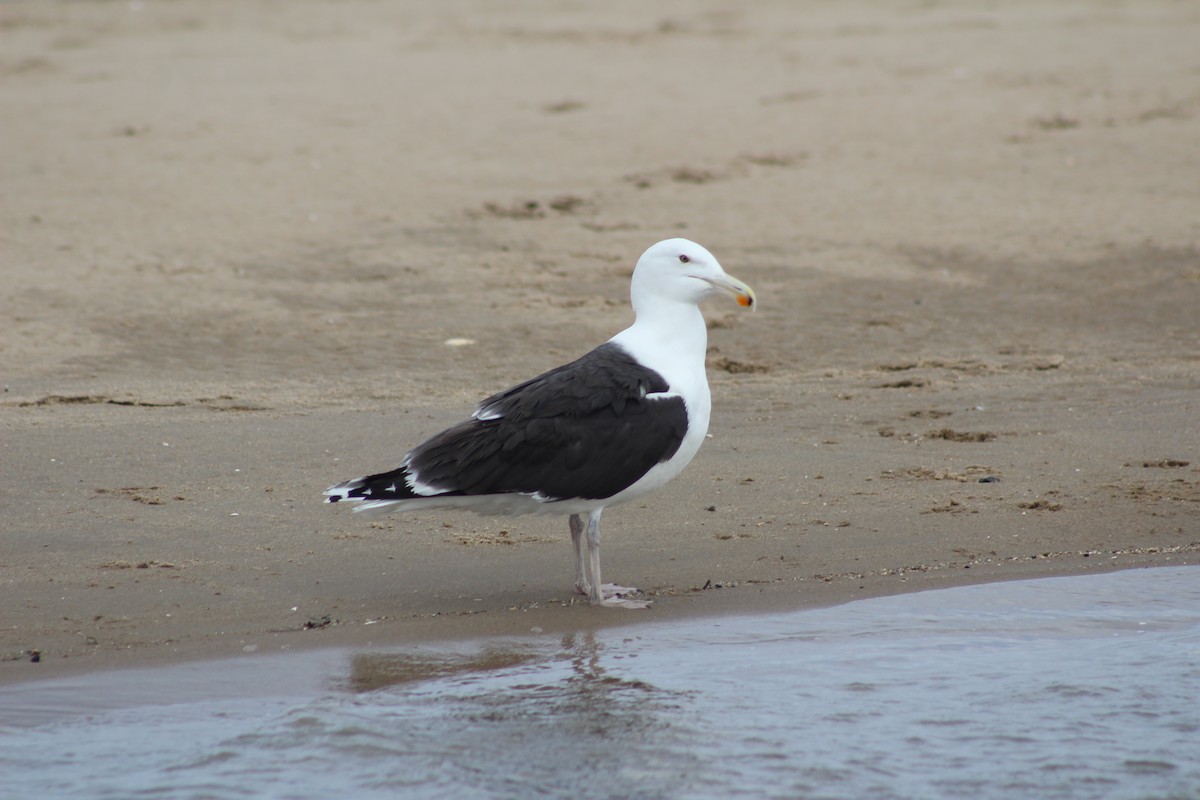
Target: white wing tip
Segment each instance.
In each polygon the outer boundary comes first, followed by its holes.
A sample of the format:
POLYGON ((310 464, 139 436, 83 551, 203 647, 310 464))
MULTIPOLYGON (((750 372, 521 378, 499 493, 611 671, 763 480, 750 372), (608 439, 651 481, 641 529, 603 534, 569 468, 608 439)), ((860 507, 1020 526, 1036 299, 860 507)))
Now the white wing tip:
POLYGON ((361 479, 353 479, 355 480, 344 481, 329 487, 324 491, 325 503, 335 503, 344 501, 349 502, 358 502, 363 498, 353 498, 349 497, 349 493, 354 489, 361 485, 361 479))

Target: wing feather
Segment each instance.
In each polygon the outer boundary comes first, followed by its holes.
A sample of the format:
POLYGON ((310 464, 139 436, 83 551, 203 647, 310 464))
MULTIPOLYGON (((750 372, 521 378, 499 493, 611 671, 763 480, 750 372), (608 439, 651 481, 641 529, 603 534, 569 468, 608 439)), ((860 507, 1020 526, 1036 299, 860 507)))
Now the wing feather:
POLYGON ((414 449, 406 459, 407 467, 421 484, 457 494, 535 493, 552 499, 582 498, 597 499, 612 496, 635 482, 651 468, 675 454, 687 429, 687 410, 682 398, 668 394, 669 387, 660 374, 642 366, 618 345, 606 344, 577 360, 485 399, 479 406, 474 417, 439 434, 414 449))

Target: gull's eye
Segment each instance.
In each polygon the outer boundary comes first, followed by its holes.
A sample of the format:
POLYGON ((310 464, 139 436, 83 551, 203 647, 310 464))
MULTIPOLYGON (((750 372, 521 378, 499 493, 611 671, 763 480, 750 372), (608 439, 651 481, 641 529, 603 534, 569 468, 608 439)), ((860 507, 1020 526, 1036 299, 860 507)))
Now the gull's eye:
POLYGON ((690 258, 685 254, 680 254, 678 258, 680 262, 685 264, 690 262, 690 258))

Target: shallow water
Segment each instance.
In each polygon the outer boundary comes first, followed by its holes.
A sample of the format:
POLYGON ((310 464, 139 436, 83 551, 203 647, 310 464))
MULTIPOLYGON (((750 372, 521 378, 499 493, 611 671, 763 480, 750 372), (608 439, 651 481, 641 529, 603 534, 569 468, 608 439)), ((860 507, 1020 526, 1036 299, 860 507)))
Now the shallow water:
POLYGON ((634 626, 560 638, 543 636, 392 650, 307 652, 74 677, 0 688, 0 796, 107 798, 385 798, 681 797, 814 798, 1200 798, 1200 567, 1179 567, 967 587, 862 601, 830 609, 634 626))

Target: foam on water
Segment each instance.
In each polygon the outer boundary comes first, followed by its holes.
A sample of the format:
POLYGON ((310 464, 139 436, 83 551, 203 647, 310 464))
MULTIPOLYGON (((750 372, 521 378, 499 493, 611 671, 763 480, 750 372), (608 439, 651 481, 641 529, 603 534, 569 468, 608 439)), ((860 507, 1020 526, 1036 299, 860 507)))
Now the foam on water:
POLYGON ((0 796, 107 798, 382 797, 530 798, 547 797, 1195 798, 1200 790, 1200 567, 1182 567, 947 589, 793 613, 646 625, 573 635, 361 652, 327 651, 125 671, 13 686, 0 690, 0 796))

